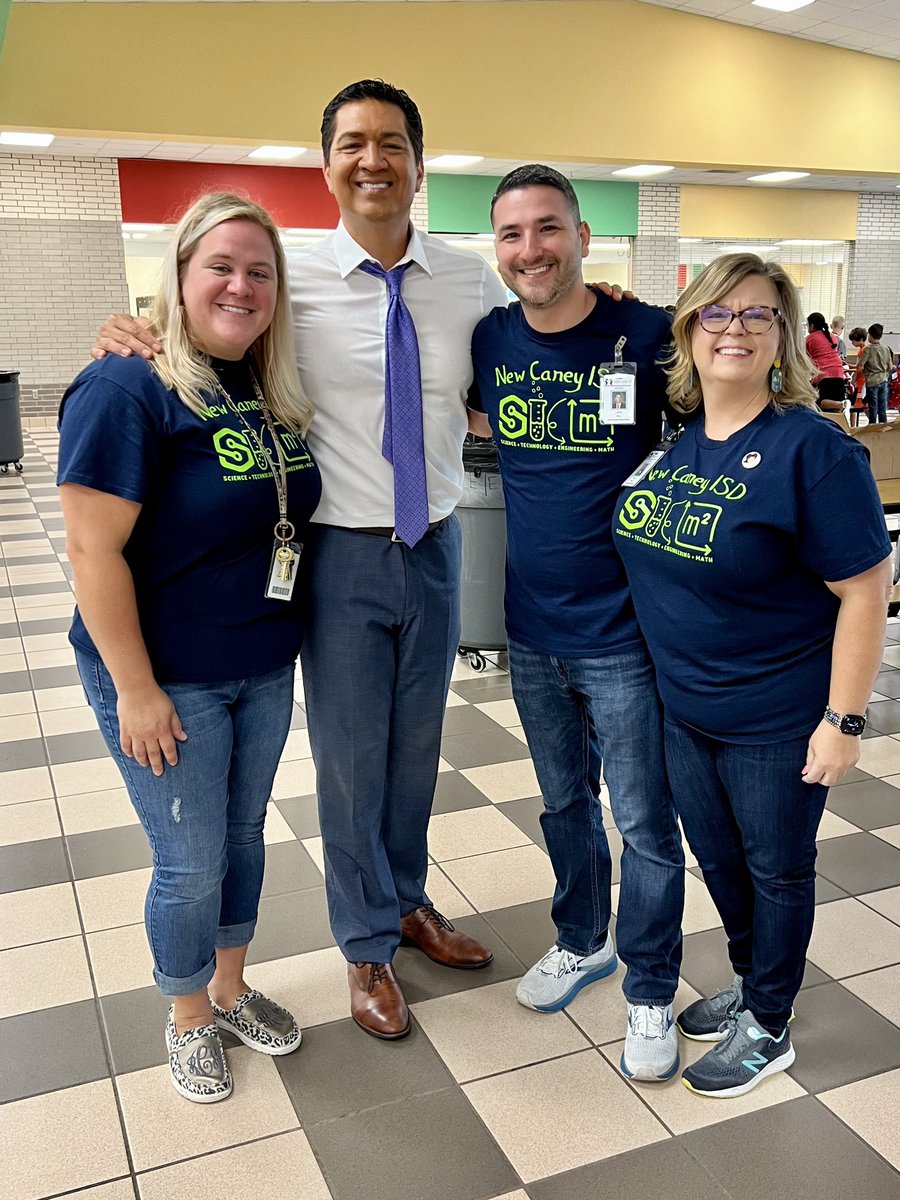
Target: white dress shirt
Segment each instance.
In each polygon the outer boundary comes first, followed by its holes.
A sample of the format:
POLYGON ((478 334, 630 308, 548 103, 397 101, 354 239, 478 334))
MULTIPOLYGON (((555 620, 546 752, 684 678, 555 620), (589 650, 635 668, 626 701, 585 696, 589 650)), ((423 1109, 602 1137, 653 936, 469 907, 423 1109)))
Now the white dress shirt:
MULTIPOLYGON (((307 438, 322 474, 322 498, 313 521, 349 528, 394 526, 393 469, 382 455, 385 402, 385 327, 388 302, 387 283, 358 269, 360 263, 373 260, 342 225, 315 247, 288 251, 290 293, 296 338, 296 349, 302 384, 317 411, 307 438)), ((461 448, 467 429, 466 398, 472 379, 471 338, 475 325, 490 309, 507 303, 505 288, 485 260, 414 230, 402 262, 412 261, 403 278, 402 295, 416 325, 421 367, 424 441, 430 522, 450 515, 461 495, 463 479, 461 448)))

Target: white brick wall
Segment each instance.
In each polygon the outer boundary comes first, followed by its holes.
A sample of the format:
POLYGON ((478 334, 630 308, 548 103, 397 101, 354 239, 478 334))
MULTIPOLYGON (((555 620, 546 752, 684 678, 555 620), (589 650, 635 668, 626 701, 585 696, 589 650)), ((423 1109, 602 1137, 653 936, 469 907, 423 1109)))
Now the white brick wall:
POLYGON ((114 160, 58 159, 43 156, 0 154, 0 368, 19 370, 23 418, 52 416, 63 388, 86 363, 97 326, 111 311, 128 311, 117 167, 114 160))
POLYGON ((649 303, 663 305, 674 303, 677 297, 677 278, 679 262, 680 189, 677 185, 656 184, 639 184, 638 235, 634 242, 632 268, 632 288, 641 299, 649 303))
POLYGON ((888 332, 900 332, 900 194, 859 194, 857 235, 848 264, 847 320, 849 329, 856 324, 866 327, 875 322, 882 323, 888 332))
POLYGON ((413 225, 420 231, 427 232, 429 227, 428 222, 427 177, 423 181, 421 189, 414 197, 411 212, 411 217, 413 225))

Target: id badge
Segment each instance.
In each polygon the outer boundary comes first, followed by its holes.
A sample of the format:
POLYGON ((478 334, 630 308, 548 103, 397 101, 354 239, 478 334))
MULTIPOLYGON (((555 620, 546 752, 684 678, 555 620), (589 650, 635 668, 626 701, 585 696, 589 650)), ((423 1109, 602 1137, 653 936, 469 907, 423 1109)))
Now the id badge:
POLYGON ((265 593, 265 597, 276 600, 287 601, 291 600, 298 571, 299 562, 303 548, 302 544, 295 542, 284 543, 276 541, 273 550, 265 593))
POLYGON ((667 453, 672 447, 677 439, 673 437, 657 444, 645 457, 624 481, 621 486, 625 488, 635 486, 642 481, 667 453))
POLYGON ((634 425, 636 421, 636 380, 637 364, 633 362, 601 363, 599 370, 606 373, 600 378, 600 419, 602 423, 610 425, 634 425))

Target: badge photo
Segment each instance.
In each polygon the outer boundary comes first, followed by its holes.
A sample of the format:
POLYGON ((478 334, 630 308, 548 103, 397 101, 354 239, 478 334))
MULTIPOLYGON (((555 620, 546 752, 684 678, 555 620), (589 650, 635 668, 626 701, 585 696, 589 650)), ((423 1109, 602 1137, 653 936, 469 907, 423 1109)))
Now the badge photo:
POLYGON ((601 377, 600 385, 600 420, 606 424, 635 424, 635 374, 623 372, 621 368, 601 377))

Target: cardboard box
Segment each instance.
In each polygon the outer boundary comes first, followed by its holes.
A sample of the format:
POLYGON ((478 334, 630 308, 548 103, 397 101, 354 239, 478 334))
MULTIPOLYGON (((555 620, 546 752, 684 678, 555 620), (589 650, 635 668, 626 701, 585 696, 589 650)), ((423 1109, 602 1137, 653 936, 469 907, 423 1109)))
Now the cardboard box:
POLYGON ((829 414, 823 413, 826 418, 837 424, 849 434, 865 445, 870 455, 871 466, 882 502, 887 511, 897 511, 900 507, 900 419, 891 424, 882 424, 851 428, 842 413, 829 414))

